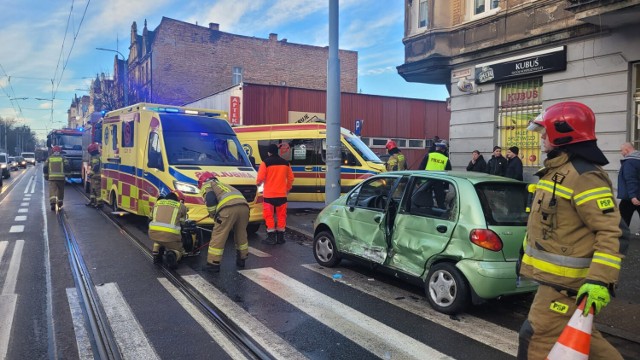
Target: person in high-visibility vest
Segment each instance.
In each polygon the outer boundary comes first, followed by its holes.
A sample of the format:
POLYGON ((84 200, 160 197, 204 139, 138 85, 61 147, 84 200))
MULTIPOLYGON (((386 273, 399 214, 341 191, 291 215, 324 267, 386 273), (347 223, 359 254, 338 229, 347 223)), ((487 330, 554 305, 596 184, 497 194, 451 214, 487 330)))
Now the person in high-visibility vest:
MULTIPOLYGON (((422 169, 430 171, 439 171, 452 170, 451 164, 446 154, 447 149, 447 145, 443 140, 435 144, 435 152, 430 152, 426 154, 421 163, 419 169, 422 169)), ((440 182, 436 181, 433 185, 432 189, 438 207, 442 209, 446 208, 445 200, 446 196, 445 190, 446 182, 440 182)))
POLYGON ((284 233, 285 235, 287 212, 287 196, 293 185, 294 177, 291 167, 288 161, 279 156, 279 147, 275 144, 269 144, 267 151, 268 155, 259 166, 256 182, 258 186, 263 185, 263 216, 265 221, 267 236, 262 242, 272 245, 285 243, 284 233))
MULTIPOLYGON (((609 161, 598 147, 595 132, 595 116, 592 110, 582 103, 568 101, 552 105, 530 123, 529 130, 541 132, 542 149, 547 155, 542 169, 536 174, 540 179, 535 187, 520 264, 519 275, 535 280, 540 284, 526 320, 520 329, 518 359, 543 359, 547 357, 581 300, 586 299, 584 315, 593 307, 595 315, 608 304, 618 279, 627 241, 623 234, 628 230, 622 221, 618 207, 614 199, 610 177, 602 168, 609 161)), ((589 359, 622 359, 620 353, 594 328, 591 335, 589 359)))
POLYGON ((89 166, 89 171, 87 175, 90 180, 90 201, 84 205, 93 207, 98 208, 102 207, 103 203, 101 196, 101 172, 100 147, 98 143, 93 143, 88 146, 87 151, 91 156, 89 166))
POLYGON ((244 196, 236 189, 229 185, 225 184, 218 180, 214 174, 210 172, 204 172, 199 176, 198 185, 200 189, 200 193, 203 198, 210 217, 215 220, 209 244, 207 259, 207 264, 205 270, 213 272, 219 272, 225 244, 232 230, 234 234, 234 240, 237 252, 236 257, 236 266, 244 269, 246 260, 248 256, 248 249, 247 226, 249 222, 249 206, 244 196))
POLYGON ((385 171, 407 170, 406 161, 405 157, 397 146, 396 142, 392 140, 388 140, 385 146, 390 156, 385 164, 385 171))
POLYGON ((68 170, 69 166, 68 160, 61 156, 62 148, 57 145, 52 147, 52 153, 45 162, 43 168, 44 178, 49 181, 49 199, 51 210, 55 212, 56 206, 60 209, 63 205, 65 181, 65 174, 68 170))
POLYGON ((157 201, 153 207, 152 216, 148 232, 149 238, 154 241, 152 252, 154 264, 164 261, 169 268, 175 268, 178 262, 184 256, 185 252, 183 245, 181 231, 181 226, 187 218, 187 209, 184 203, 184 197, 182 193, 178 191, 173 191, 164 198, 157 201))

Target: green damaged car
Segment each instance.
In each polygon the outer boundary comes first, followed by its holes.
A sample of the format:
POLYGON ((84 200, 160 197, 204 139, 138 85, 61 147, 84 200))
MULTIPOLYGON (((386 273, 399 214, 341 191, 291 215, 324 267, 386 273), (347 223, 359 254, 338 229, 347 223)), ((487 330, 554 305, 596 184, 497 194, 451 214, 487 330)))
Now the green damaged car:
POLYGON ((433 308, 443 313, 452 314, 462 312, 471 303, 477 304, 501 296, 536 291, 536 282, 516 278, 516 265, 526 229, 528 194, 525 183, 497 176, 468 172, 401 171, 378 174, 366 180, 322 210, 315 221, 313 250, 316 261, 324 267, 334 267, 345 257, 376 265, 395 276, 424 286, 427 299, 433 308))

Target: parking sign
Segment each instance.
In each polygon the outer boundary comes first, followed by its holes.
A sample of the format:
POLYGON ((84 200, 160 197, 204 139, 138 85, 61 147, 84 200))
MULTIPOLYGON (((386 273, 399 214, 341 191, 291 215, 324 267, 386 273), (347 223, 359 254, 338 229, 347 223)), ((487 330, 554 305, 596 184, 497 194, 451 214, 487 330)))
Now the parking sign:
POLYGON ((355 122, 355 127, 354 134, 357 136, 361 136, 361 132, 364 120, 360 119, 356 119, 355 122))

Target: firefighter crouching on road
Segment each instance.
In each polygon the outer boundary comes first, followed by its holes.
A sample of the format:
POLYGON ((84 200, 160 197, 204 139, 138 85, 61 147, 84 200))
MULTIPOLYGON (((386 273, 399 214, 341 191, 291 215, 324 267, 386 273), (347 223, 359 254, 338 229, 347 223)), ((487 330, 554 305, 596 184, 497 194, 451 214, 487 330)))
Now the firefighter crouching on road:
POLYGON ((263 194, 264 199, 263 206, 263 214, 265 221, 267 232, 267 238, 261 241, 271 245, 285 243, 284 234, 286 227, 287 205, 287 196, 293 185, 294 176, 288 161, 279 156, 278 151, 278 146, 275 144, 270 144, 267 151, 269 156, 263 160, 259 167, 256 182, 257 186, 264 185, 263 194), (273 218, 275 213, 276 219, 273 218))
POLYGON ((65 174, 68 170, 69 166, 68 160, 62 157, 61 153, 62 149, 60 146, 52 146, 52 153, 45 162, 43 168, 44 178, 49 181, 49 199, 51 210, 55 211, 57 205, 60 209, 63 205, 65 181, 65 174))
MULTIPOLYGON (((621 249, 621 217, 613 197, 611 180, 601 166, 609 162, 597 146, 595 132, 595 116, 591 109, 583 104, 575 102, 562 102, 548 108, 530 124, 529 130, 540 131, 543 150, 547 155, 543 168, 537 174, 540 178, 536 188, 527 227, 527 234, 523 243, 524 253, 520 263, 519 274, 537 281, 540 285, 531 306, 528 318, 521 327, 519 337, 518 359, 543 359, 547 356, 582 299, 586 297, 585 316, 593 305, 595 315, 608 304, 619 276, 622 258, 621 249)), ((594 327, 591 338, 590 359, 622 359, 621 355, 602 336, 594 327)))
POLYGON ((165 264, 171 268, 174 269, 185 253, 182 240, 181 231, 181 226, 187 218, 187 209, 184 203, 184 195, 178 191, 173 191, 164 198, 156 202, 153 208, 152 217, 149 227, 148 235, 150 239, 154 241, 152 252, 154 263, 159 263, 164 260, 165 264))
POLYGON ((237 267, 241 268, 245 268, 245 261, 248 256, 248 242, 246 229, 249 222, 249 206, 243 195, 236 189, 229 185, 224 184, 217 179, 213 173, 209 172, 204 172, 199 176, 198 185, 200 189, 200 193, 204 200, 209 215, 214 221, 214 225, 209 244, 206 269, 207 271, 216 272, 220 272, 220 263, 223 253, 225 244, 230 232, 233 231, 235 246, 237 251, 236 260, 237 267))
POLYGON ((93 143, 88 146, 87 150, 91 156, 89 167, 89 171, 88 175, 90 180, 90 202, 84 205, 99 208, 103 206, 103 202, 101 198, 101 171, 100 167, 101 163, 100 156, 100 147, 98 143, 93 143))
POLYGON ((385 162, 385 167, 386 171, 406 170, 407 169, 405 156, 402 153, 393 140, 388 140, 385 146, 390 156, 386 163, 385 162))

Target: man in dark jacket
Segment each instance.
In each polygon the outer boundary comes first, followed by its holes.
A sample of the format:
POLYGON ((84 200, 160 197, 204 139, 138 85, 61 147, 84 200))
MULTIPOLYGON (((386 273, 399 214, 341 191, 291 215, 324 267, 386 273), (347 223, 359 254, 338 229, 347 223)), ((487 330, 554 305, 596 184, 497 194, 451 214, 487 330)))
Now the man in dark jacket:
POLYGON ((636 151, 631 143, 624 143, 621 147, 621 153, 624 157, 621 160, 621 166, 618 177, 618 193, 617 198, 621 200, 619 206, 620 214, 628 227, 632 217, 636 210, 640 215, 640 151, 636 151))
POLYGON ((505 176, 507 163, 507 159, 504 158, 501 153, 501 146, 494 146, 493 150, 493 154, 491 158, 487 164, 487 173, 492 175, 505 176))
POLYGON ((511 146, 507 151, 506 156, 508 160, 506 169, 505 173, 505 177, 506 177, 522 181, 523 179, 523 167, 522 162, 518 155, 519 153, 519 148, 516 146, 511 146))
POLYGON ((486 169, 487 165, 485 160, 478 150, 474 150, 472 153, 472 158, 469 163, 467 167, 467 171, 480 172, 486 172, 486 169))

